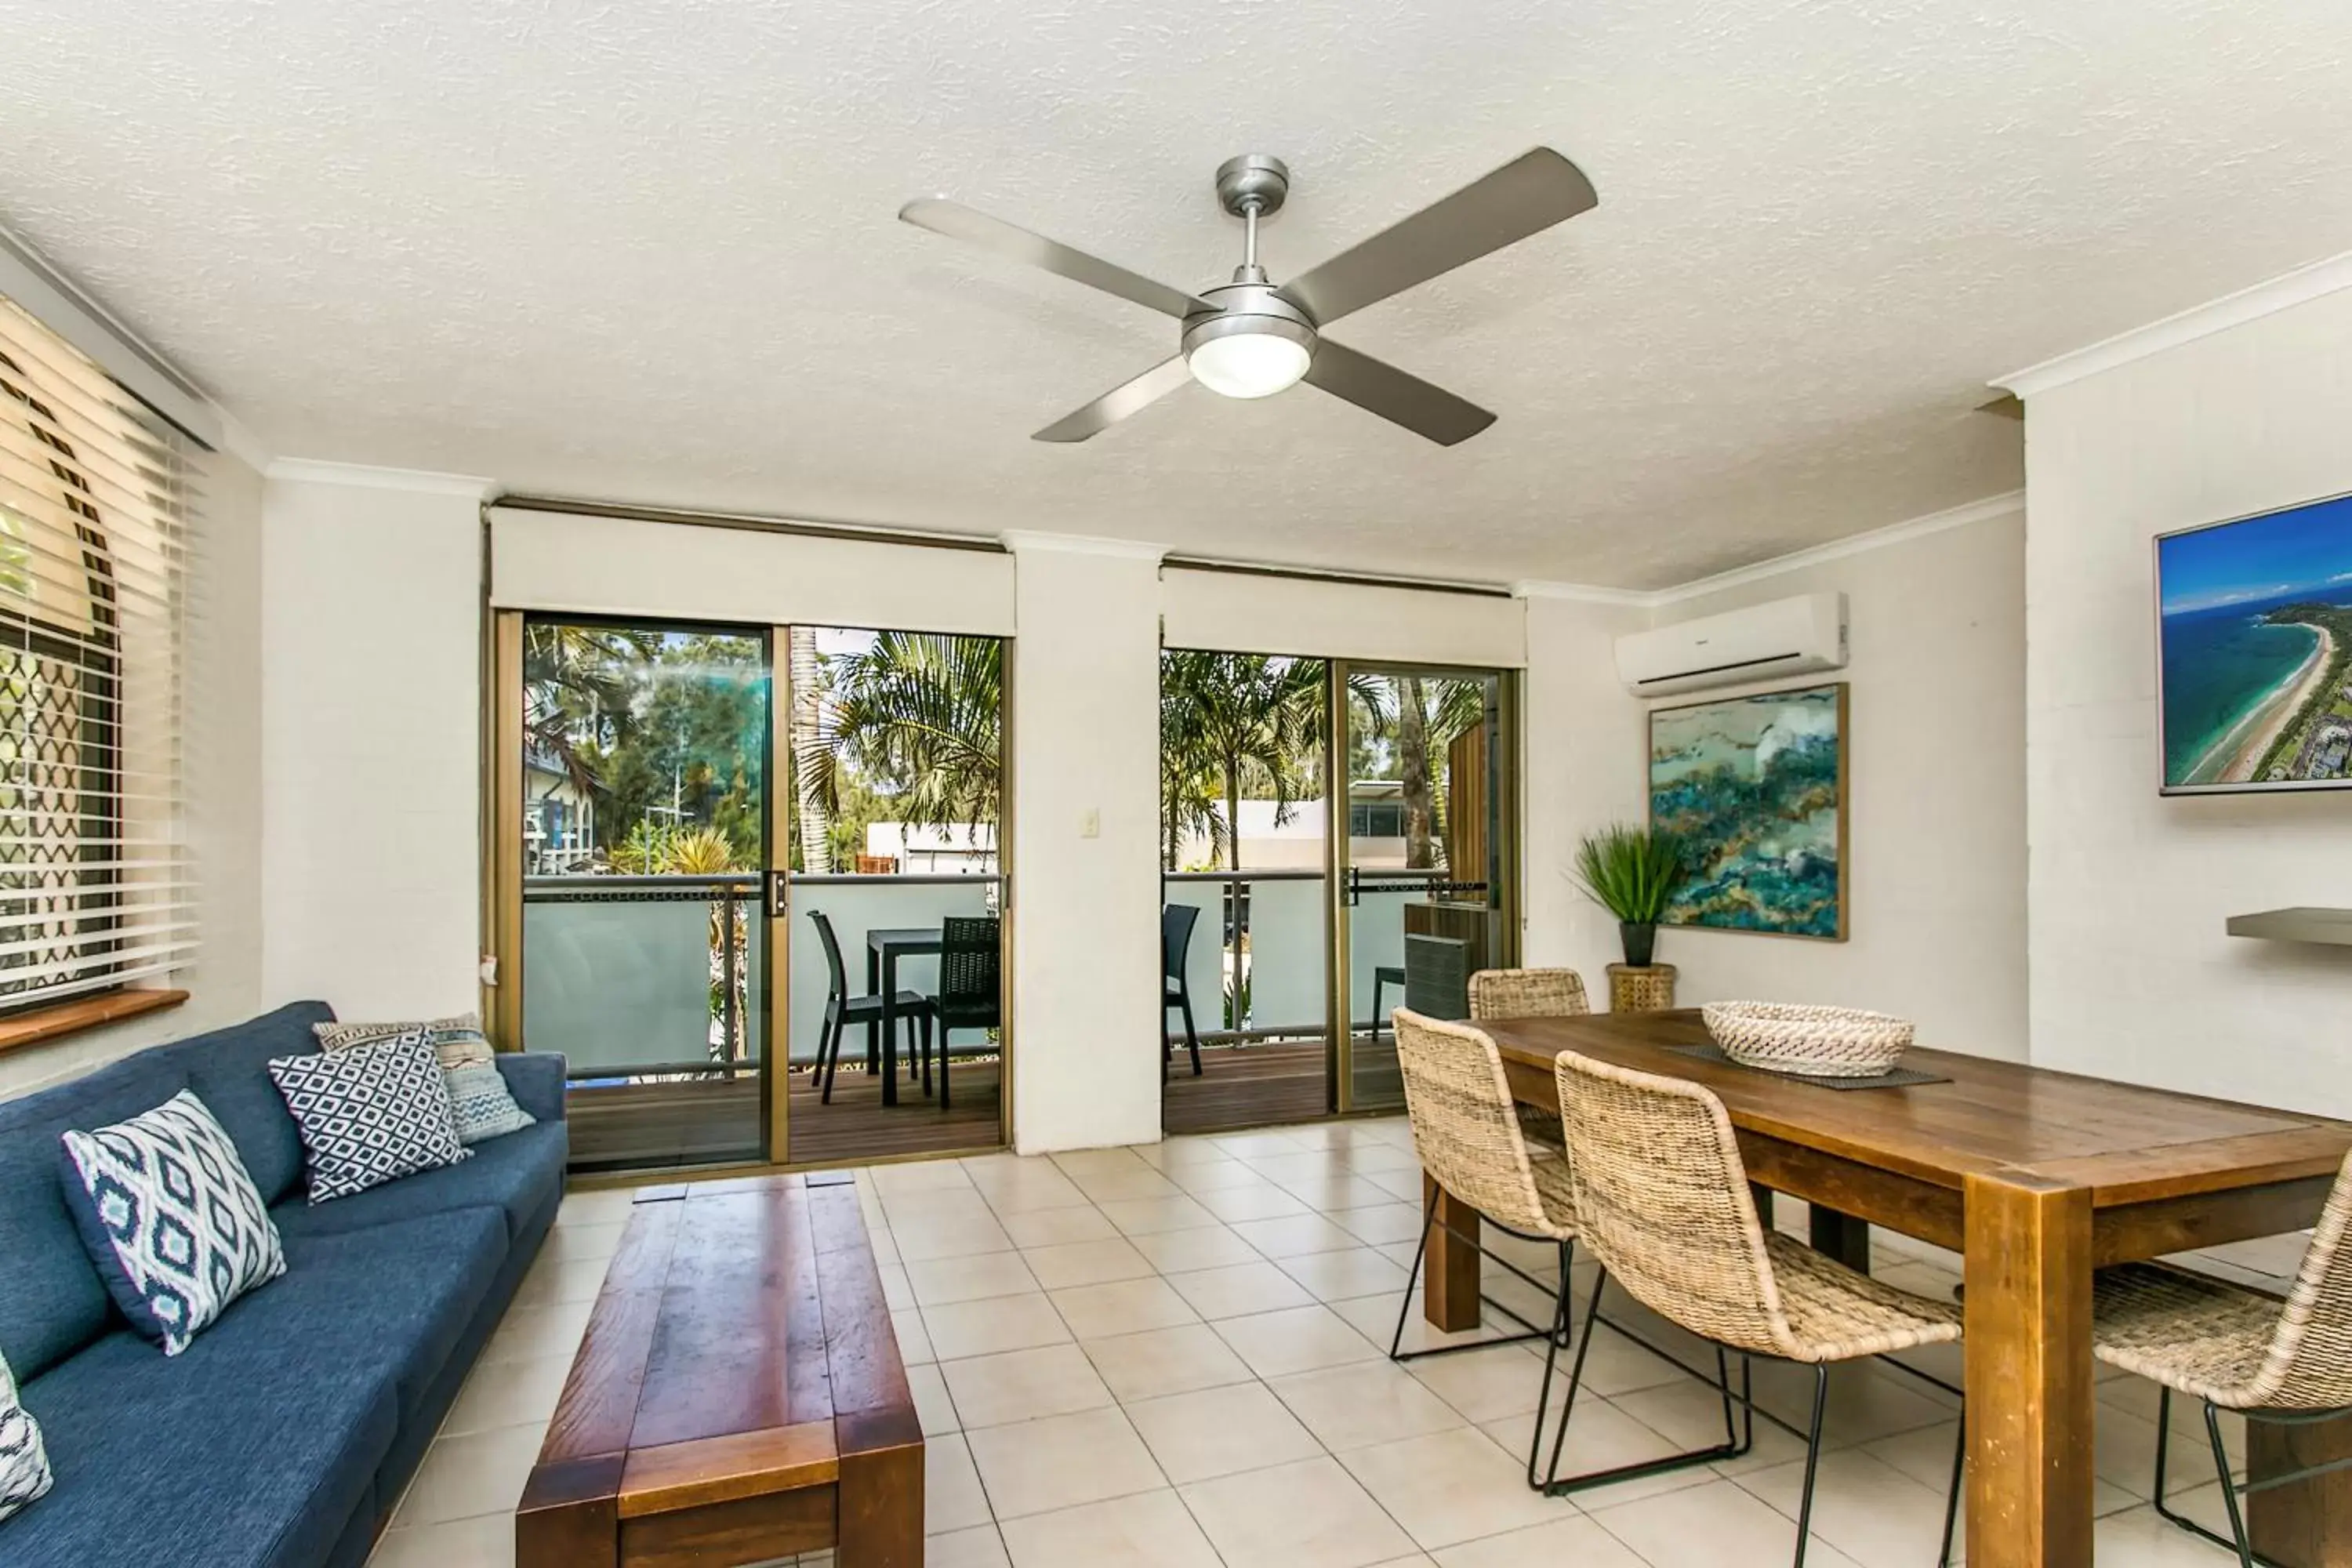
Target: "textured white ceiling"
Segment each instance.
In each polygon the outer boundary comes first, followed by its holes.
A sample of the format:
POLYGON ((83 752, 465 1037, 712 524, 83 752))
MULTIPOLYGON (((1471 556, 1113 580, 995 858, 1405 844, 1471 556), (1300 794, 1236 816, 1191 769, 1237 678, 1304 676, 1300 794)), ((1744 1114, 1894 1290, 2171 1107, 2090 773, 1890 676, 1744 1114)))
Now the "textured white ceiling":
POLYGON ((284 454, 486 474, 518 489, 985 531, 1015 527, 1130 537, 1200 552, 1454 576, 1660 585, 1966 501, 2020 482, 2020 426, 1973 412, 1988 378, 2352 247, 2351 6, 2336 0, 1088 0, 337 1, 0 0, 0 215, 145 332, 284 454), (1539 142, 1577 159, 1601 193, 1598 211, 1347 321, 1336 335, 1497 410, 1500 422, 1460 448, 1440 449, 1305 387, 1254 405, 1189 389, 1084 447, 1034 444, 1028 432, 1173 351, 1174 325, 1122 301, 961 249, 893 219, 904 198, 942 192, 1182 286, 1221 281, 1239 246, 1209 186, 1224 156, 1263 149, 1291 162, 1292 205, 1266 226, 1266 260, 1286 277, 1539 142))

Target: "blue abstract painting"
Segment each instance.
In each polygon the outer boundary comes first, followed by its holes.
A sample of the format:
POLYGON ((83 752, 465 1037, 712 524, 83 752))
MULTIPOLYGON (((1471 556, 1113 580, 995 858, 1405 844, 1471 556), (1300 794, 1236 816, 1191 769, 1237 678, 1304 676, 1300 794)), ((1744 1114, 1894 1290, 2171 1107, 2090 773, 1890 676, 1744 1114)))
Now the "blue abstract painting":
POLYGON ((1845 936, 1847 685, 1842 683, 1654 710, 1650 715, 1650 808, 1652 827, 1674 832, 1687 845, 1691 858, 1664 923, 1840 940, 1845 936))

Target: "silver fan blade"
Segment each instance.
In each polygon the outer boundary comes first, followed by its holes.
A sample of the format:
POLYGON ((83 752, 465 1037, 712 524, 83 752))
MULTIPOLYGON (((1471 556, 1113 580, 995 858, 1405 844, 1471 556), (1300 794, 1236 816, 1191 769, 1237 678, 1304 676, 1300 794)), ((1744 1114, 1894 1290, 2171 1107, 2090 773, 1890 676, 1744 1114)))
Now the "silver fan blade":
POLYGON ((1551 149, 1539 147, 1281 286, 1276 292, 1324 325, 1594 207, 1598 197, 1585 175, 1569 160, 1551 149))
POLYGON ((1057 274, 1179 319, 1215 307, 1189 294, 1065 245, 943 198, 924 198, 907 203, 898 215, 903 221, 1057 274))
POLYGON ((1378 360, 1325 338, 1318 341, 1305 380, 1319 388, 1444 446, 1454 446, 1492 425, 1496 416, 1452 394, 1378 360))
POLYGON ((1186 361, 1181 356, 1170 358, 1032 436, 1034 440, 1055 442, 1081 442, 1124 419, 1192 380, 1186 361))

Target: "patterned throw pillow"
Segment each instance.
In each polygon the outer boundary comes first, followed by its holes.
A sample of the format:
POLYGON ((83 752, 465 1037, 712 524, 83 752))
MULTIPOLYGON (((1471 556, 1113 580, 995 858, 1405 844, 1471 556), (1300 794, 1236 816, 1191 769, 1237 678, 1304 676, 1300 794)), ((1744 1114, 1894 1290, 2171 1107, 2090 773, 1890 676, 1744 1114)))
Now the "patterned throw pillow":
POLYGON ((347 1196, 412 1173, 456 1163, 471 1153, 459 1142, 446 1085, 429 1038, 420 1030, 343 1050, 271 1059, 267 1066, 295 1121, 306 1152, 312 1205, 347 1196))
POLYGON ((61 1184, 88 1251, 115 1301, 135 1331, 176 1356, 238 1296, 282 1275, 286 1267, 279 1234, 226 1131, 193 1091, 182 1090, 164 1104, 121 1123, 90 1131, 68 1131, 61 1136, 68 1179, 61 1184))
POLYGON ((535 1119, 520 1108, 494 1063, 495 1052, 481 1028, 478 1015, 469 1014, 438 1019, 396 1023, 319 1023, 311 1026, 324 1051, 334 1052, 422 1031, 431 1040, 446 1076, 461 1142, 470 1145, 535 1124, 535 1119))
POLYGON ((0 1361, 0 1522, 49 1490, 53 1479, 38 1425, 20 1403, 13 1377, 4 1359, 0 1361))

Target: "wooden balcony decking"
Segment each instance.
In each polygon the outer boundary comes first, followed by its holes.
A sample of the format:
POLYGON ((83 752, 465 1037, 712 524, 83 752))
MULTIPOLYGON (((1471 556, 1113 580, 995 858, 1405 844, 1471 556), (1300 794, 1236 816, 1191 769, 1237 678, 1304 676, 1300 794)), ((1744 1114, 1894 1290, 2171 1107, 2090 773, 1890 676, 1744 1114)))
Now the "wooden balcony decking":
MULTIPOLYGON (((1267 1043, 1203 1048, 1202 1076, 1191 1076, 1189 1059, 1180 1043, 1171 1054, 1163 1092, 1162 1128, 1169 1135, 1197 1133, 1319 1119, 1330 1113, 1324 1042, 1267 1043)), ((1384 1034, 1377 1044, 1366 1034, 1358 1034, 1355 1044, 1358 1104, 1401 1107, 1402 1090, 1393 1042, 1384 1034)))
MULTIPOLYGON (((756 1077, 573 1088, 569 1096, 572 1169, 588 1173, 761 1162, 761 1094, 756 1077)), ((944 1113, 916 1087, 902 1084, 900 1103, 885 1109, 877 1080, 845 1059, 830 1105, 824 1104, 805 1068, 789 1074, 789 1163, 801 1166, 837 1164, 923 1154, 980 1152, 1002 1147, 1001 1063, 966 1058, 955 1063, 953 1104, 944 1113)), ((1202 1077, 1193 1078, 1181 1045, 1173 1053, 1163 1089, 1162 1126, 1169 1134, 1198 1133, 1314 1120, 1329 1114, 1323 1043, 1287 1042, 1204 1048, 1202 1077)), ((1392 1040, 1359 1035, 1356 1044, 1359 1107, 1393 1108, 1402 1102, 1392 1040)))
MULTIPOLYGON (((983 1152, 1002 1146, 1000 1063, 971 1058, 954 1063, 952 1105, 946 1110, 904 1083, 896 1107, 882 1106, 879 1082, 845 1059, 830 1105, 823 1102, 810 1072, 797 1068, 789 1074, 789 1163, 797 1165, 824 1165, 927 1153, 983 1152)), ((758 1079, 745 1077, 572 1089, 568 1099, 573 1170, 605 1172, 761 1161, 761 1094, 758 1079)))

